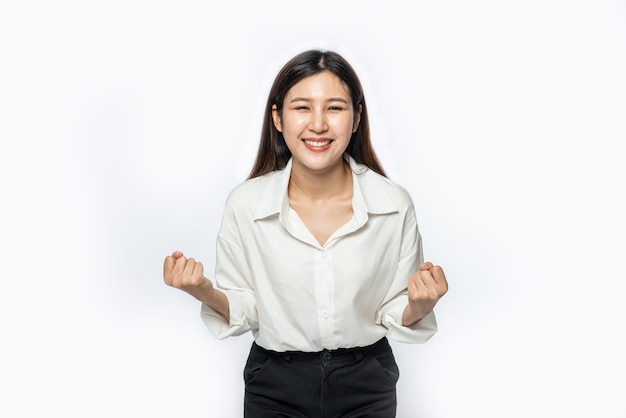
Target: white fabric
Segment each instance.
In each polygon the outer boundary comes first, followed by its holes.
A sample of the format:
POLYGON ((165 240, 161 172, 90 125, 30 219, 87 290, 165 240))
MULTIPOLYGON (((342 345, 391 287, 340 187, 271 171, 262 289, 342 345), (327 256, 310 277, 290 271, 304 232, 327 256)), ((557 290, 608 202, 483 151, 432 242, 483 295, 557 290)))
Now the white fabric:
POLYGON ((246 181, 235 188, 228 197, 217 241, 215 284, 229 297, 230 321, 203 304, 201 314, 206 325, 217 338, 239 335, 251 330, 257 344, 267 349, 278 351, 298 350, 308 352, 370 345, 385 336, 401 342, 412 343, 425 343, 437 330, 435 315, 431 313, 411 327, 402 327, 402 313, 408 302, 406 287, 409 278, 423 261, 422 246, 412 201, 405 189, 348 158, 353 174, 353 217, 321 246, 289 205, 287 190, 291 169, 291 161, 281 170, 246 181))

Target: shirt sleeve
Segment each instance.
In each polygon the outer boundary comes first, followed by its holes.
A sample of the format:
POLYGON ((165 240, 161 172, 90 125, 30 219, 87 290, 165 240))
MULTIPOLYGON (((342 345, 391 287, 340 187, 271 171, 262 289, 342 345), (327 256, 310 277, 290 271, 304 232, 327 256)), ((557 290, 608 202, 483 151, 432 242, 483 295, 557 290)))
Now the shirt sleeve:
POLYGON ((388 329, 388 337, 394 340, 405 343, 426 343, 437 331, 437 324, 434 312, 430 313, 409 327, 402 326, 402 318, 404 310, 408 303, 408 295, 407 284, 409 279, 418 269, 419 264, 423 263, 423 256, 421 236, 419 232, 413 207, 411 203, 406 213, 403 227, 401 251, 397 270, 383 303, 377 312, 376 323, 382 325, 388 329))
POLYGON ((244 252, 239 242, 236 219, 233 212, 227 208, 217 240, 216 255, 215 284, 217 288, 224 292, 228 299, 230 319, 224 317, 204 303, 201 308, 201 316, 205 324, 216 338, 221 339, 231 336, 237 336, 251 330, 255 332, 258 328, 258 316, 256 306, 256 299, 254 290, 250 283, 251 272, 244 252))

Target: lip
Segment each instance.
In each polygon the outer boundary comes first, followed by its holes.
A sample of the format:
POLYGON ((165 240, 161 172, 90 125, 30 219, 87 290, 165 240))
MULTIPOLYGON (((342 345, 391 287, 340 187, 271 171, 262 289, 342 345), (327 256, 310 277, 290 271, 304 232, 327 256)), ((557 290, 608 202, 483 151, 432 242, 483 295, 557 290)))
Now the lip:
POLYGON ((326 138, 317 138, 313 139, 311 138, 307 138, 302 140, 306 148, 312 151, 317 152, 321 152, 327 150, 332 144, 333 140, 326 138))

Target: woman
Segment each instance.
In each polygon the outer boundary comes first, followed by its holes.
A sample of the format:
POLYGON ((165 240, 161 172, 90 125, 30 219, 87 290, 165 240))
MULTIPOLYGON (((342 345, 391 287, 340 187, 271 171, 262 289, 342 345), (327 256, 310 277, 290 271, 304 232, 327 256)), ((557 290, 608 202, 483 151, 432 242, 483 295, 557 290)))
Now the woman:
POLYGON ((421 242, 412 201, 406 190, 387 179, 371 145, 367 109, 360 81, 350 64, 335 52, 312 50, 296 55, 279 71, 268 97, 258 154, 248 180, 236 187, 228 198, 217 242, 215 285, 203 275, 203 265, 177 251, 164 260, 164 276, 166 284, 184 290, 202 302, 202 319, 218 339, 251 331, 255 338, 244 371, 245 389, 244 412, 245 417, 395 417, 396 405, 396 384, 399 374, 387 337, 403 342, 424 343, 437 331, 433 308, 449 288, 442 268, 423 261, 421 242))

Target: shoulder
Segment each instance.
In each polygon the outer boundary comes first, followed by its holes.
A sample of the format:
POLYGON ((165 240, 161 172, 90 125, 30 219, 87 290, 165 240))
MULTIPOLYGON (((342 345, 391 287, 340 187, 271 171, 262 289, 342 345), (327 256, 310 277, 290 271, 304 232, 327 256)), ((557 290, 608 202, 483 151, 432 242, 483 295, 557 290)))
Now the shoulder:
POLYGON ((377 177, 377 181, 380 181, 384 186, 387 191, 391 196, 401 200, 410 201, 412 200, 410 194, 406 188, 400 184, 394 181, 387 177, 381 175, 371 170, 367 170, 371 173, 369 174, 377 177))
POLYGON ((271 175, 272 174, 267 175, 245 180, 232 189, 227 198, 227 204, 240 204, 251 200, 263 194, 263 191, 267 184, 271 175))
POLYGON ((281 177, 282 170, 278 170, 261 176, 246 180, 234 187, 229 194, 226 200, 226 209, 232 211, 248 210, 252 211, 261 204, 265 205, 267 202, 276 201, 280 193, 282 182, 281 177))
POLYGON ((391 200, 396 207, 401 211, 413 208, 413 201, 411 196, 407 189, 389 178, 379 174, 372 170, 367 168, 359 173, 355 173, 360 182, 363 193, 368 201, 386 199, 391 200))

